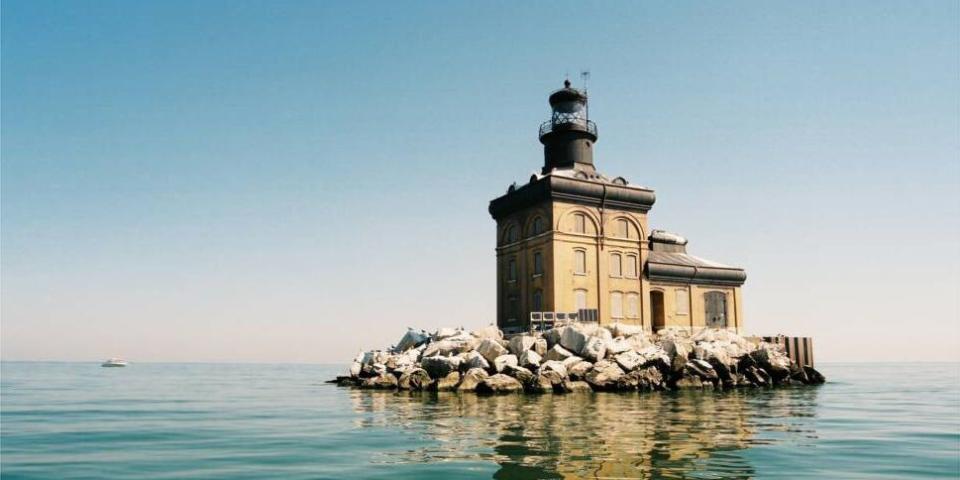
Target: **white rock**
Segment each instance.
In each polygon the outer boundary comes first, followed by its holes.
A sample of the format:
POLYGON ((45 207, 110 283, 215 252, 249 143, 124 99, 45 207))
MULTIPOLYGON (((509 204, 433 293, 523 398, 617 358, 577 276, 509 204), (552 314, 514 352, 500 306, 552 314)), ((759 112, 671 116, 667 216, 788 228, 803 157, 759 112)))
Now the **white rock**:
POLYGON ((461 376, 458 371, 452 371, 442 378, 438 379, 436 383, 436 389, 439 391, 450 391, 455 389, 460 382, 461 376))
POLYGON ((375 351, 368 351, 360 353, 359 359, 360 363, 364 366, 374 363, 375 355, 375 351))
POLYGON ((467 369, 480 368, 486 370, 490 368, 490 364, 479 352, 475 351, 471 351, 464 354, 462 363, 467 369))
POLYGON ((633 325, 617 322, 607 326, 608 329, 614 337, 628 337, 644 333, 644 328, 638 325, 633 325))
POLYGON ((515 355, 519 356, 524 352, 531 349, 535 344, 537 339, 533 336, 529 335, 516 335, 510 339, 509 345, 508 347, 509 351, 515 355))
POLYGON ((503 336, 502 332, 498 329, 496 325, 490 325, 473 331, 472 335, 480 339, 494 339, 494 340, 502 338, 503 336))
POLYGON ((580 355, 587 341, 588 336, 572 325, 563 327, 560 339, 560 345, 570 351, 580 355))
POLYGON ((571 356, 561 361, 568 371, 572 366, 585 361, 581 357, 575 356, 571 356))
POLYGON ((613 336, 609 330, 605 328, 599 327, 590 335, 595 336, 600 338, 604 340, 609 340, 613 338, 613 336))
POLYGON ((359 362, 354 362, 353 361, 350 367, 349 372, 352 377, 357 377, 359 376, 362 369, 362 364, 359 362))
POLYGON ((569 375, 571 379, 583 379, 589 371, 593 368, 593 364, 590 362, 580 360, 577 364, 567 366, 568 375, 569 375))
POLYGON ((455 351, 457 346, 454 342, 448 342, 444 340, 439 341, 434 341, 428 344, 427 345, 423 353, 423 357, 431 357, 439 355, 449 355, 455 351))
POLYGON ((626 342, 630 345, 630 349, 635 351, 639 351, 644 349, 653 345, 653 343, 644 335, 634 335, 626 338, 626 342))
POLYGON ((644 363, 644 357, 633 351, 626 351, 615 356, 615 361, 624 371, 628 372, 633 370, 644 363))
POLYGON ((434 339, 439 340, 454 336, 459 332, 458 330, 453 328, 448 327, 440 328, 432 335, 434 339))
POLYGON ((553 346, 543 357, 543 360, 557 360, 562 361, 570 357, 575 356, 571 352, 567 350, 558 344, 553 346))
POLYGON ((523 387, 519 381, 505 374, 497 374, 487 378, 477 385, 476 389, 478 392, 489 393, 508 393, 521 391, 523 387))
POLYGON ((486 338, 475 348, 488 362, 493 363, 496 358, 507 353, 507 349, 502 346, 499 342, 493 339, 486 338))
POLYGON ((551 371, 558 373, 562 377, 567 377, 567 369, 565 365, 559 361, 553 360, 544 362, 540 367, 539 371, 541 374, 546 372, 551 371))
POLYGON ((484 369, 476 368, 472 368, 463 375, 457 388, 458 391, 474 391, 477 385, 490 376, 487 373, 484 369))
POLYGON ((422 358, 420 365, 430 376, 430 377, 435 379, 447 376, 450 372, 458 370, 461 359, 457 357, 430 356, 422 358))
POLYGON ((593 365, 593 367, 585 376, 585 380, 594 387, 600 389, 609 389, 615 387, 617 381, 624 373, 616 363, 603 360, 593 365))
POLYGON ((511 366, 515 367, 519 366, 518 358, 512 354, 506 354, 496 357, 493 363, 496 372, 501 373, 505 370, 507 366, 511 366))
POLYGON ((632 346, 629 341, 622 337, 619 337, 614 339, 608 340, 606 342, 606 349, 607 355, 616 355, 627 351, 632 350, 632 346))
POLYGON ((556 327, 545 332, 544 332, 543 336, 544 340, 546 340, 548 348, 552 348, 555 345, 559 344, 562 336, 563 327, 556 327))
POLYGON ((423 331, 416 331, 412 329, 408 329, 406 333, 397 344, 395 348, 395 352, 404 352, 420 345, 427 341, 428 337, 423 331))
POLYGON ((606 350, 606 341, 600 337, 589 337, 580 353, 586 359, 592 361, 600 360, 604 358, 606 350))
POLYGON ((519 358, 519 362, 520 366, 530 369, 535 369, 539 367, 542 359, 541 356, 532 350, 525 350, 520 354, 519 358))
POLYGON ((362 351, 360 351, 354 359, 353 361, 359 363, 362 365, 366 364, 364 362, 364 361, 366 357, 367 353, 368 352, 362 351))
POLYGON ((542 338, 538 338, 533 346, 532 350, 542 356, 545 355, 548 350, 548 343, 546 339, 542 338))
POLYGON ((644 359, 643 362, 645 364, 652 361, 659 360, 663 361, 664 364, 669 365, 671 364, 671 359, 663 349, 657 346, 650 346, 637 352, 644 359))

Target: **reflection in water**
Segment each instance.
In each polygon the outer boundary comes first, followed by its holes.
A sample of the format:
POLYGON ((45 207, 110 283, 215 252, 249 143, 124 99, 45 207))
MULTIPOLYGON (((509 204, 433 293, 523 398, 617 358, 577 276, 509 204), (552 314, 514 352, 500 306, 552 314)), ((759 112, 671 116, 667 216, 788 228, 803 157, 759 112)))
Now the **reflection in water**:
POLYGON ((756 473, 744 454, 749 447, 780 442, 812 444, 816 433, 804 418, 815 415, 817 388, 715 392, 674 392, 631 394, 511 395, 487 397, 470 394, 395 392, 350 390, 351 401, 358 414, 358 428, 399 428, 412 433, 424 432, 429 441, 425 446, 375 460, 389 463, 436 462, 447 460, 493 461, 501 466, 494 478, 751 478, 756 473))

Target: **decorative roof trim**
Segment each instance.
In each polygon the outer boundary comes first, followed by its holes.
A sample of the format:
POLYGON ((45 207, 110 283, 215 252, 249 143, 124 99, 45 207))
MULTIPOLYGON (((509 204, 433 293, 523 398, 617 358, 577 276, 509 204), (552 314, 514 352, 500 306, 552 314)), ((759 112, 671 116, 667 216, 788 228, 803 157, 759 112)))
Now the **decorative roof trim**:
POLYGON ((653 190, 632 186, 626 186, 567 177, 545 175, 509 193, 490 201, 488 212, 497 219, 549 199, 557 199, 588 206, 597 206, 602 205, 613 208, 644 213, 648 212, 655 202, 655 194, 653 190))

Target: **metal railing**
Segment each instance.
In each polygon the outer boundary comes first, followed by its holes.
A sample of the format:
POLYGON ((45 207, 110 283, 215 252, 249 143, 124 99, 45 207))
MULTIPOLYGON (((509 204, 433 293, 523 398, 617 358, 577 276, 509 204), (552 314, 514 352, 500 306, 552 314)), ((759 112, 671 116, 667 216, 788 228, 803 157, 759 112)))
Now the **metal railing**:
POLYGON ((570 129, 570 126, 580 126, 593 135, 597 135, 597 126, 594 122, 583 118, 560 116, 544 122, 540 125, 539 134, 540 137, 558 129, 557 127, 564 127, 560 129, 570 129))

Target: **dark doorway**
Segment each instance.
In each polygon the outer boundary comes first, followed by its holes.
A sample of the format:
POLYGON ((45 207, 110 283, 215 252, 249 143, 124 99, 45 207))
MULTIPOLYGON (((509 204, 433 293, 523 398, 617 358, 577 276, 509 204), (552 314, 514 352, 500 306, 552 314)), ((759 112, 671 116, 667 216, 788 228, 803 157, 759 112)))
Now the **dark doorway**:
POLYGON ((652 329, 654 333, 665 327, 664 296, 663 292, 659 291, 651 291, 650 294, 652 318, 652 329))
POLYGON ((726 294, 723 292, 714 291, 705 293, 705 304, 706 326, 714 328, 727 328, 727 323, 726 294))

